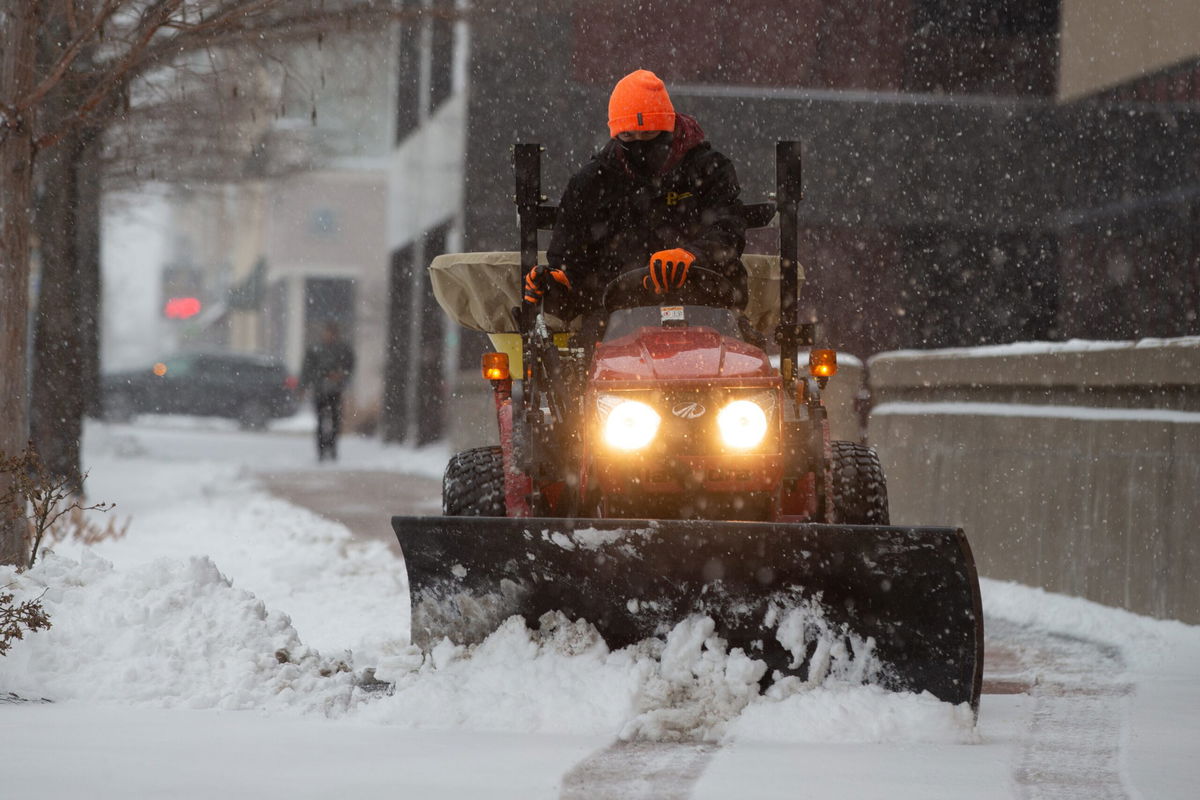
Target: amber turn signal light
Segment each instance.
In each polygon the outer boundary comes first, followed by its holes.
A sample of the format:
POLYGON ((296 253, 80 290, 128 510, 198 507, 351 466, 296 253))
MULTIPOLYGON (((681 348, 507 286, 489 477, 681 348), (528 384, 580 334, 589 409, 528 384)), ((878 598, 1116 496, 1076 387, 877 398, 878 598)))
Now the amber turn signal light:
POLYGON ((837 372, 837 360, 836 351, 831 349, 814 349, 810 351, 809 364, 811 375, 818 378, 828 378, 834 376, 837 372))
POLYGON ((508 354, 501 352, 489 352, 482 355, 482 373, 484 378, 488 380, 505 380, 510 378, 508 354))

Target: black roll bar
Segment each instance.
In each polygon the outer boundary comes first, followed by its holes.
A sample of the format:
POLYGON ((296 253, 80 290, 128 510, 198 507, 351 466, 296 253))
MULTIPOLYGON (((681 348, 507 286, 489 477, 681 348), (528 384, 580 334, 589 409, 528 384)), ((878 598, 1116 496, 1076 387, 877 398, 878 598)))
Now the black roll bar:
POLYGON ((813 345, 814 328, 812 324, 800 324, 798 318, 798 261, 799 207, 802 197, 802 143, 798 141, 780 140, 776 147, 776 203, 780 218, 779 232, 780 237, 779 252, 781 264, 780 303, 780 317, 776 332, 776 341, 780 346, 782 375, 789 388, 793 386, 798 374, 797 360, 799 347, 813 345))

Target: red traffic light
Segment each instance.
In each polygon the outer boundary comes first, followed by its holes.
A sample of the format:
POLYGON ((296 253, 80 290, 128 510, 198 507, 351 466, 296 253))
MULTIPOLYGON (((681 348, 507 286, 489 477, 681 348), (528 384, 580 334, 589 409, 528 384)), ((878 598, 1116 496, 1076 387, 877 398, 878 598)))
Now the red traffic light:
POLYGON ((193 317, 201 311, 202 305, 199 299, 194 297, 178 297, 168 299, 164 308, 164 315, 170 319, 185 319, 193 317))

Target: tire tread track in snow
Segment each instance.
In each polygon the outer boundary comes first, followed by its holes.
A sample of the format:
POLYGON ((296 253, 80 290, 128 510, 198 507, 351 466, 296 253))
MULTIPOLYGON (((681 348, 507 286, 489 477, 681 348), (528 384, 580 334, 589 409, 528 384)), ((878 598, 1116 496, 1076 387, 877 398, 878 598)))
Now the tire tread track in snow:
POLYGON ((713 744, 640 742, 617 742, 581 761, 564 776, 560 798, 564 800, 627 800, 639 798, 652 798, 664 800, 683 800, 689 797, 692 789, 719 747, 713 744))
POLYGON ((1126 666, 1119 651, 1101 643, 1023 628, 998 621, 989 621, 989 634, 999 634, 997 638, 1015 650, 1022 669, 1031 677, 1028 692, 1035 702, 1029 728, 1021 742, 1013 775, 1019 797, 1025 800, 1125 800, 1130 797, 1123 782, 1121 747, 1124 723, 1133 691, 1132 684, 1122 679, 1126 666))

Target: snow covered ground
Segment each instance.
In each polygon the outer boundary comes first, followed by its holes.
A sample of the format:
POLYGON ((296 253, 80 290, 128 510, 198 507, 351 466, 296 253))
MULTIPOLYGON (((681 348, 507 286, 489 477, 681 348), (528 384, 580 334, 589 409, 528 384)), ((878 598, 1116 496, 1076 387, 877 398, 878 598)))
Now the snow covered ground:
MULTIPOLYGON (((758 694, 756 664, 712 641, 705 619, 687 620, 664 645, 609 652, 586 626, 564 624, 532 632, 513 620, 471 654, 445 645, 424 659, 407 645, 407 594, 403 565, 382 542, 353 539, 345 528, 270 496, 254 483, 255 472, 315 468, 307 421, 286 421, 267 434, 246 434, 225 423, 170 418, 88 428, 85 448, 91 498, 117 502, 114 514, 132 519, 126 537, 89 546, 61 542, 29 573, 0 572, 0 582, 25 597, 41 595, 55 627, 20 641, 0 665, 0 733, 5 743, 0 798, 283 797, 838 797, 843 798, 1192 797, 1198 780, 1200 628, 1145 618, 1011 584, 984 582, 990 645, 1003 654, 989 668, 989 680, 1018 688, 984 696, 977 726, 968 711, 926 697, 891 695, 869 687, 777 685, 767 697, 758 694)), ((350 468, 437 476, 446 460, 444 449, 416 451, 348 438, 330 478, 350 468)))

